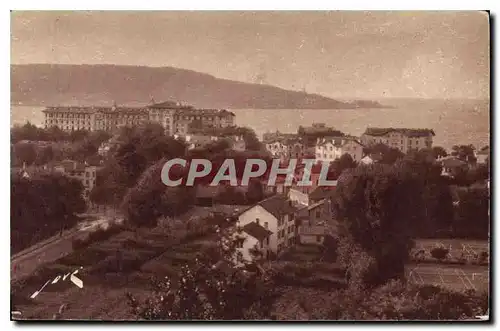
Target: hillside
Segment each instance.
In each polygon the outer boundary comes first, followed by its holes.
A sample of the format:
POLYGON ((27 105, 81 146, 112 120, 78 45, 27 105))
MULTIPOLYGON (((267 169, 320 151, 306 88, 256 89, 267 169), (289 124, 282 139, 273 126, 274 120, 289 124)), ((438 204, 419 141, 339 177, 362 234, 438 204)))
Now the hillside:
POLYGON ((184 102, 199 107, 246 109, 350 109, 365 107, 379 108, 384 106, 372 101, 361 101, 343 102, 315 94, 286 90, 272 86, 246 83, 216 78, 210 75, 193 71, 168 67, 148 67, 105 65, 70 65, 31 64, 27 65, 11 65, 11 105, 27 105, 46 106, 62 104, 99 105, 111 105, 113 101, 123 105, 141 105, 148 104, 152 98, 157 101, 172 100, 184 102))

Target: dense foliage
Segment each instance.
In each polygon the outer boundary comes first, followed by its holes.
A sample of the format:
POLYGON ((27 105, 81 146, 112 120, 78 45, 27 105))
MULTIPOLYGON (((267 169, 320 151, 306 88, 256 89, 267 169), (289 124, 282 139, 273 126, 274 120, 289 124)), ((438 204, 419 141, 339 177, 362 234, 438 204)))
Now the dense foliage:
POLYGON ((250 319, 271 319, 271 309, 277 293, 272 280, 260 266, 255 265, 250 269, 241 265, 241 260, 236 250, 236 244, 239 239, 234 237, 232 232, 227 230, 218 230, 217 246, 213 249, 202 253, 191 264, 182 266, 178 277, 161 279, 161 274, 155 282, 155 289, 150 298, 143 302, 139 302, 133 295, 127 294, 130 304, 135 315, 140 319, 153 320, 227 320, 250 319))
MULTIPOLYGON (((91 200, 96 203, 101 204, 107 204, 115 206, 119 206, 128 189, 136 185, 138 180, 145 170, 163 158, 168 159, 184 156, 186 149, 185 143, 165 135, 163 127, 158 124, 146 124, 141 126, 131 128, 127 127, 123 128, 118 137, 117 140, 121 142, 113 156, 106 161, 103 167, 97 174, 96 186, 91 193, 91 200)), ((158 182, 161 182, 160 177, 158 177, 158 182)))
POLYGON ((63 131, 56 127, 45 129, 37 127, 29 123, 22 126, 16 126, 11 129, 11 165, 17 167, 35 165, 40 166, 55 161, 60 161, 66 159, 91 163, 97 165, 100 163, 100 158, 97 153, 100 145, 111 137, 109 133, 102 131, 97 131, 93 132, 82 130, 73 131, 69 133, 63 131))
MULTIPOLYGON (((155 226, 158 218, 162 216, 176 216, 181 214, 190 208, 194 202, 194 188, 185 186, 171 187, 166 187, 161 180, 161 171, 166 160, 163 159, 158 162, 147 169, 141 176, 136 185, 128 190, 123 200, 122 209, 128 222, 137 226, 155 226)), ((178 176, 183 176, 183 173, 179 173, 178 176)))
POLYGON ((486 293, 477 293, 470 291, 466 293, 456 292, 433 286, 415 286, 406 284, 401 281, 391 281, 369 292, 361 291, 354 291, 350 289, 338 291, 332 299, 327 318, 337 320, 421 320, 425 321, 474 319, 479 315, 484 315, 488 309, 488 297, 486 293))
POLYGON ((51 236, 65 228, 69 228, 75 225, 77 220, 75 214, 85 211, 85 203, 82 197, 83 189, 81 182, 73 179, 56 174, 50 174, 28 179, 12 176, 11 181, 11 236, 12 250, 16 252, 40 240, 51 236))
POLYGON ((402 278, 404 274, 404 265, 409 259, 409 253, 413 243, 412 225, 420 220, 422 213, 422 195, 423 187, 415 176, 403 167, 383 165, 379 165, 357 168, 350 172, 339 184, 337 191, 337 198, 335 202, 339 221, 343 230, 339 251, 341 263, 347 268, 351 281, 357 285, 370 287, 382 284, 393 278, 402 278))

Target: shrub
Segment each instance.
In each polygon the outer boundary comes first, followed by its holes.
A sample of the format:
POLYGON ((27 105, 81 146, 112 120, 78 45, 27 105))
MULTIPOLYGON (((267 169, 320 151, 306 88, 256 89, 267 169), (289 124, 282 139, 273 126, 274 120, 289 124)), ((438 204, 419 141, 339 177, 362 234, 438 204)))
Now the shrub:
POLYGON ((90 233, 88 235, 85 239, 79 239, 77 238, 72 241, 73 250, 79 250, 87 247, 93 243, 103 241, 108 239, 112 236, 124 230, 123 226, 118 224, 112 223, 106 228, 98 228, 97 230, 90 233))
POLYGON ((95 231, 90 233, 87 238, 87 242, 92 243, 102 241, 108 239, 113 235, 118 233, 122 231, 124 229, 119 225, 111 224, 109 227, 105 228, 100 228, 95 231))
POLYGON ((87 266, 92 265, 100 261, 108 255, 106 252, 100 250, 88 248, 88 249, 76 251, 57 260, 61 265, 72 266, 87 266))
POLYGON ((85 248, 89 246, 89 242, 83 239, 77 238, 76 238, 72 240, 72 248, 74 251, 79 250, 85 248))
POLYGON ((482 251, 479 256, 478 259, 477 258, 479 264, 489 263, 488 262, 489 255, 487 251, 482 251))
POLYGON ((116 254, 109 256, 95 265, 92 269, 92 273, 112 273, 116 272, 125 273, 130 273, 134 271, 138 271, 144 262, 144 259, 141 258, 139 254, 128 252, 124 254, 121 252, 117 252, 116 254))
POLYGON ((121 243, 124 248, 131 249, 137 248, 140 249, 153 249, 153 247, 146 242, 139 241, 132 239, 127 239, 121 243))
POLYGON ((448 255, 449 254, 449 250, 443 247, 436 247, 431 250, 431 252, 430 252, 432 257, 440 261, 444 260, 448 255))

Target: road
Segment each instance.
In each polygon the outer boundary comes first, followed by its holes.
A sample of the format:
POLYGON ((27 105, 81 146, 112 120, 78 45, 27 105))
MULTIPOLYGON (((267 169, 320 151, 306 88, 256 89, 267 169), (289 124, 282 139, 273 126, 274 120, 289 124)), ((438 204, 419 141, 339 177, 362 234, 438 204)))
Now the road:
POLYGON ((67 255, 73 251, 72 244, 72 240, 80 236, 85 236, 88 232, 93 231, 100 227, 105 227, 109 224, 110 219, 101 218, 96 220, 79 223, 76 227, 64 232, 62 237, 57 235, 34 245, 16 254, 11 257, 11 281, 15 281, 19 279, 30 275, 41 265, 52 262, 67 255))

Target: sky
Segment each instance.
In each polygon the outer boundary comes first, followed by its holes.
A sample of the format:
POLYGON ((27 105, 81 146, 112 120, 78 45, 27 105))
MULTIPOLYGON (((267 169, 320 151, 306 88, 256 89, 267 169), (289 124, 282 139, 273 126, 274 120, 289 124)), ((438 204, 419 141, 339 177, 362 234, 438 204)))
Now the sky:
POLYGON ((43 63, 143 65, 159 67, 168 66, 193 70, 210 74, 216 77, 247 82, 257 82, 344 99, 357 98, 378 99, 386 97, 445 98, 489 98, 489 18, 485 12, 362 12, 358 11, 290 12, 164 12, 111 11, 107 12, 20 12, 11 12, 11 64, 43 63))

